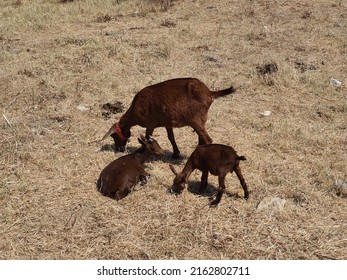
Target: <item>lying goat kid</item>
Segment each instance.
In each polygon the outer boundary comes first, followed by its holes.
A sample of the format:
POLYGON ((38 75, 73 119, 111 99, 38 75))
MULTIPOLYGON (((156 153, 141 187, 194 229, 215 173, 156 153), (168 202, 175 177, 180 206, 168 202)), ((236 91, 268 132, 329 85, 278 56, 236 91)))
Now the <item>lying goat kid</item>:
POLYGON ((140 181, 145 184, 149 174, 144 169, 143 164, 153 155, 162 155, 163 151, 157 142, 151 137, 147 140, 142 134, 138 140, 143 146, 131 154, 123 156, 115 160, 103 169, 97 182, 97 189, 104 195, 119 200, 123 198, 129 194, 133 186, 134 186, 140 181))

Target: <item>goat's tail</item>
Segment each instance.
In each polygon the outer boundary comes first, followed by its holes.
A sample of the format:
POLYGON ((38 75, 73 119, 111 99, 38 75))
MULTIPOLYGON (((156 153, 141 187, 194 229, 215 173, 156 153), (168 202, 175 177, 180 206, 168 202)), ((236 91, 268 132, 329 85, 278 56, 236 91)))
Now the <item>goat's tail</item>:
POLYGON ((223 90, 215 91, 211 91, 212 95, 215 99, 223 96, 231 94, 235 92, 236 92, 236 87, 235 89, 232 85, 231 87, 223 90))
POLYGON ((246 157, 244 156, 239 156, 238 155, 237 160, 245 161, 246 159, 246 157))

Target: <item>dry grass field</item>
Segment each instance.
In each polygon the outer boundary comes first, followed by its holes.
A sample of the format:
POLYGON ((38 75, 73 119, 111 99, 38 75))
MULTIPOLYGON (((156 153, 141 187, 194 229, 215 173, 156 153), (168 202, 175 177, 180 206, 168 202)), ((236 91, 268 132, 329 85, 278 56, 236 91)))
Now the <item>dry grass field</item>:
MULTIPOLYGON (((243 0, 175 0, 77 0, 71 1, 49 0, 1 0, 0 5, 0 107, 1 111, 0 142, 0 259, 347 259, 347 197, 339 194, 336 179, 347 180, 347 2, 339 0, 243 0), (243 192, 235 174, 227 175, 227 191, 218 207, 210 209, 208 196, 197 195, 192 191, 200 179, 199 170, 191 174, 189 187, 179 197, 166 192, 174 179, 168 163, 181 170, 197 143, 197 136, 190 127, 175 129, 176 139, 183 155, 182 161, 171 161, 172 150, 164 128, 156 128, 153 135, 165 151, 165 156, 145 164, 152 176, 146 186, 137 186, 134 192, 119 202, 102 196, 96 191, 96 182, 101 170, 110 162, 123 154, 113 152, 113 139, 97 142, 122 114, 105 114, 102 105, 108 102, 122 102, 126 110, 134 95, 145 86, 176 77, 197 77, 213 89, 222 89, 233 85, 239 88, 235 95, 216 100, 210 108, 207 129, 214 142, 231 145, 248 159, 240 165, 251 192, 249 201, 242 199, 243 192), (263 75, 259 69, 267 64, 277 65, 277 71, 263 75), (259 208, 263 201, 274 197, 283 204, 259 208), (331 77, 341 81, 340 87, 330 83, 331 77), (270 116, 260 115, 264 111, 272 111, 270 116)), ((127 153, 138 147, 137 136, 145 130, 134 126, 127 153)), ((210 176, 209 194, 218 186, 216 177, 210 176)))

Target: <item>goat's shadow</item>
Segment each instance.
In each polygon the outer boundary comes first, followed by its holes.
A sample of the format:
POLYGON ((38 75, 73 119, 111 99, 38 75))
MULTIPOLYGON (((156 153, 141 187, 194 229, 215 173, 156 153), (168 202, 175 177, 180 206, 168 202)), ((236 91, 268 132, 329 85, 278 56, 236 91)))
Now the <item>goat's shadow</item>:
POLYGON ((104 146, 103 144, 99 150, 99 152, 115 152, 115 145, 113 144, 104 144, 104 146))
POLYGON ((217 193, 218 189, 218 188, 215 187, 209 184, 208 183, 206 188, 203 193, 200 190, 200 181, 189 181, 188 183, 187 190, 191 193, 195 195, 197 195, 207 197, 211 197, 217 193))
MULTIPOLYGON (((181 155, 177 158, 173 158, 172 156, 172 152, 168 150, 165 150, 163 155, 161 156, 153 156, 149 162, 155 161, 160 161, 164 163, 180 164, 181 163, 186 159, 186 157, 181 155)), ((139 147, 129 146, 125 147, 125 152, 116 152, 115 145, 113 144, 105 144, 100 148, 99 152, 111 152, 115 153, 120 156, 121 156, 133 153, 137 150, 139 149, 139 147)))
MULTIPOLYGON (((199 181, 190 181, 187 188, 189 192, 195 195, 206 197, 208 197, 211 201, 215 195, 216 195, 218 191, 218 187, 216 187, 210 184, 207 184, 207 186, 204 192, 202 194, 200 191, 200 186, 201 182, 199 181)), ((238 199, 243 198, 237 193, 232 193, 226 190, 223 194, 231 198, 238 199)))

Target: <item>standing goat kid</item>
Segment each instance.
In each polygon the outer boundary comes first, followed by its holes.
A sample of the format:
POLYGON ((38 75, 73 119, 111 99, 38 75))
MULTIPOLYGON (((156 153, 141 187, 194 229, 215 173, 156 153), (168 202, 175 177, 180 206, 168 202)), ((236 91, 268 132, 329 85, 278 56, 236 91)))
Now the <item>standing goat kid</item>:
POLYGON ((191 126, 199 137, 199 145, 208 144, 213 143, 205 128, 207 120, 208 111, 214 99, 233 93, 236 91, 233 87, 227 89, 216 91, 212 91, 202 82, 195 78, 180 78, 166 81, 150 86, 146 87, 136 94, 129 109, 122 115, 119 121, 112 126, 102 139, 103 140, 110 136, 114 139, 116 151, 124 151, 127 141, 131 135, 130 129, 134 126, 138 125, 146 128, 146 139, 150 136, 156 127, 165 127, 167 132, 168 138, 173 146, 173 157, 179 157, 180 153, 174 138, 173 127, 191 126))
POLYGON ((97 182, 97 189, 104 195, 119 200, 123 198, 129 194, 133 186, 135 186, 140 181, 145 184, 149 175, 144 169, 143 165, 153 154, 158 156, 163 154, 163 150, 153 138, 146 139, 142 134, 138 140, 142 147, 133 153, 128 155, 123 156, 115 160, 103 169, 97 182))
POLYGON ((247 185, 242 175, 239 165, 241 160, 246 160, 245 156, 238 156, 235 150, 229 146, 218 144, 211 144, 207 145, 197 146, 196 148, 190 156, 185 166, 180 174, 175 170, 174 166, 170 163, 170 168, 176 176, 173 181, 172 192, 179 193, 183 191, 191 173, 196 169, 202 171, 200 190, 200 194, 204 192, 207 186, 208 177, 208 173, 218 176, 219 188, 216 197, 210 204, 210 206, 216 206, 220 201, 225 190, 225 178, 228 173, 235 172, 239 180, 244 191, 244 198, 248 200, 249 194, 247 185))

